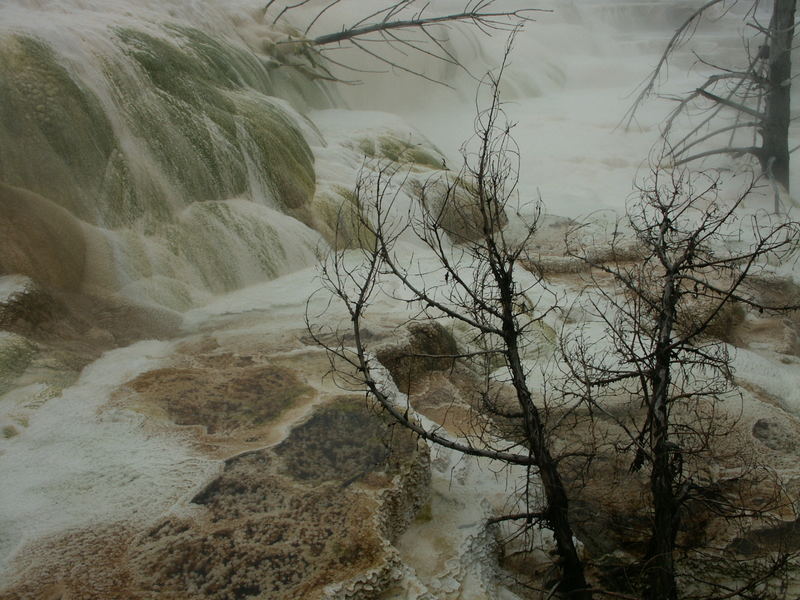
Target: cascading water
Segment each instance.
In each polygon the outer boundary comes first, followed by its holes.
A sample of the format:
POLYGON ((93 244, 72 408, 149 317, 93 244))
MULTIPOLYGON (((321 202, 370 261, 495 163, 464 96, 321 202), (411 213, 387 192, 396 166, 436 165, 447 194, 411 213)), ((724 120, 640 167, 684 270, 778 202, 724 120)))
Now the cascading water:
MULTIPOLYGON (((2 81, 0 108, 0 159, 5 239, 0 262, 4 272, 22 272, 48 286, 119 293, 137 301, 182 310, 212 295, 277 276, 313 262, 313 250, 322 240, 306 226, 315 186, 313 158, 295 110, 330 106, 331 92, 266 49, 270 38, 261 38, 262 49, 250 48, 237 33, 234 16, 222 13, 197 19, 197 11, 145 11, 138 19, 114 6, 12 6, 3 6, 0 58, 2 81), (56 234, 28 249, 26 240, 43 227, 67 233, 69 241, 56 234), (69 276, 49 276, 65 258, 71 266, 69 276)), ((249 27, 259 26, 251 17, 249 27)))
MULTIPOLYGON (((55 0, 5 0, 0 13, 0 316, 21 305, 17 329, 0 332, 0 552, 0 599, 39 593, 100 599, 146 597, 271 597, 252 582, 282 558, 258 554, 304 527, 301 513, 271 511, 344 505, 352 523, 364 506, 374 508, 397 490, 373 497, 347 479, 320 501, 308 481, 289 482, 274 451, 322 405, 341 401, 342 391, 326 378, 327 360, 305 337, 304 315, 320 312, 329 299, 315 295, 317 250, 363 244, 352 185, 366 159, 401 162, 420 181, 460 165, 459 147, 472 130, 477 79, 498 64, 506 36, 482 37, 460 25, 436 30, 445 45, 469 70, 394 46, 386 56, 451 87, 438 86, 349 50, 331 55, 352 68, 336 73, 360 85, 326 82, 302 45, 278 43, 293 29, 263 13, 266 0, 55 0), (242 468, 238 460, 255 464, 242 484, 220 489, 220 473, 242 468), (256 540, 259 510, 278 530, 256 540), (229 498, 212 518, 208 507, 215 494, 229 498), (158 579, 137 579, 137 571, 158 571, 158 579), (221 414, 230 418, 231 430, 218 431, 221 414), (256 398, 260 412, 239 399, 256 398)), ((550 213, 571 217, 603 209, 618 215, 630 191, 630 182, 657 137, 657 126, 669 103, 653 101, 631 133, 616 129, 633 89, 651 69, 671 32, 698 3, 668 0, 575 0, 543 3, 534 23, 517 35, 501 89, 522 157, 519 191, 522 211, 541 194, 550 213)), ((445 519, 414 520, 408 536, 381 545, 378 567, 317 573, 307 589, 321 597, 378 598, 380 591, 399 599, 516 598, 501 579, 482 519, 505 501, 519 474, 487 475, 494 467, 443 451, 433 457, 430 511, 448 511, 445 519)), ((341 0, 315 23, 313 32, 333 31, 363 15, 365 0, 341 0)), ((720 55, 737 45, 736 15, 725 13, 701 44, 720 55)), ((409 317, 411 308, 389 295, 371 307, 377 327, 409 317)), ((674 89, 696 80, 690 59, 675 59, 674 89)), ((400 249, 423 270, 434 268, 411 236, 400 249)), ((314 0, 289 14, 301 26, 328 1, 314 0)), ((437 0, 436 11, 459 11, 463 0, 437 0)), ((359 546, 346 537, 333 544, 340 555, 359 546)), ((404 501, 417 510, 426 493, 415 490, 404 501)), ((786 388, 800 389, 786 368, 779 371, 786 388)), ((396 209, 408 210, 414 201, 400 193, 396 209)), ((306 575, 298 567, 275 585, 306 575)), ((523 0, 504 0, 504 8, 528 6, 523 0)), ((403 513, 403 501, 395 499, 391 514, 403 513)), ((377 475, 368 484, 382 491, 377 475)))
MULTIPOLYGON (((331 107, 338 90, 314 77, 306 57, 274 42, 282 36, 254 2, 235 7, 188 8, 182 2, 146 5, 132 14, 123 3, 12 3, 2 7, 0 158, 5 239, 0 269, 29 275, 45 285, 95 292, 117 292, 136 301, 182 311, 218 294, 281 275, 314 262, 313 250, 322 240, 306 226, 329 232, 314 201, 316 176, 310 144, 319 143, 303 121, 310 110, 331 107), (42 229, 66 232, 37 242, 35 251, 28 242, 42 229)), ((691 3, 614 3, 600 1, 562 5, 554 18, 543 12, 541 31, 518 40, 518 55, 536 57, 534 70, 514 59, 503 82, 506 100, 529 99, 569 85, 564 65, 591 52, 610 53, 582 32, 606 26, 633 33, 645 22, 653 29, 675 26, 691 8, 691 3)), ((345 87, 344 95, 351 106, 412 114, 422 84, 432 115, 441 106, 469 116, 475 80, 451 63, 432 63, 419 53, 406 65, 452 85, 453 90, 432 86, 402 72, 403 86, 386 86, 380 77, 368 77, 362 86, 345 87)), ((453 49, 475 76, 494 66, 502 47, 503 35, 489 41, 466 35, 452 35, 453 49)), ((343 3, 316 23, 316 29, 332 28, 358 11, 356 3, 343 3)), ((351 54, 339 59, 358 68, 365 57, 351 54)), ((315 4, 302 7, 311 16, 315 4)))

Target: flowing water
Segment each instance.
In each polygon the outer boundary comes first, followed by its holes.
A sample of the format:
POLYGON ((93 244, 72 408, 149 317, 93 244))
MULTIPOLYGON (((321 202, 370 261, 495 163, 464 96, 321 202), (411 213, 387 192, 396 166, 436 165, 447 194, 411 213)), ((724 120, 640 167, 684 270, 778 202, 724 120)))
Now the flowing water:
MULTIPOLYGON (((336 59, 366 71, 344 71, 341 77, 361 80, 354 86, 316 78, 312 56, 296 45, 275 45, 291 28, 263 15, 263 1, 7 0, 0 5, 0 271, 4 303, 35 288, 62 300, 85 321, 95 320, 98 302, 123 321, 133 314, 157 315, 156 327, 124 335, 90 322, 71 338, 71 367, 34 334, 4 332, 0 340, 0 480, 0 596, 4 581, 13 581, 14 557, 38 539, 101 522, 150 521, 170 510, 183 510, 196 490, 221 469, 221 463, 169 432, 148 430, 140 413, 108 407, 108 401, 138 375, 175 362, 187 340, 214 338, 219 347, 241 352, 252 339, 281 339, 282 333, 302 331, 306 301, 319 286, 314 276, 317 258, 349 224, 353 186, 365 154, 391 155, 392 148, 416 152, 412 161, 421 170, 460 164, 459 148, 473 128, 477 77, 497 65, 507 39, 500 33, 489 39, 460 26, 448 30, 447 48, 472 72, 420 55, 393 54, 407 66, 449 85, 440 86, 384 65, 381 74, 368 72, 377 65, 359 52, 335 53, 336 59), (104 341, 78 359, 75 344, 93 345, 92 339, 104 341)), ((617 214, 623 208, 634 178, 654 143, 669 102, 657 99, 645 106, 632 132, 618 127, 637 85, 646 77, 674 29, 698 4, 687 0, 542 2, 543 11, 517 37, 501 90, 522 156, 519 191, 523 202, 543 197, 548 213, 571 217, 604 210, 617 214)), ((708 55, 723 56, 740 43, 740 14, 724 13, 694 43, 708 55)), ((669 90, 689 90, 703 73, 686 51, 671 64, 669 90)), ((365 0, 348 0, 316 22, 314 32, 334 30, 363 12, 365 0)), ((448 489, 449 456, 435 483, 444 498, 448 489)), ((466 475, 476 502, 492 494, 475 483, 475 472, 466 475)), ((289 15, 296 25, 308 22, 314 3, 289 15)), ((459 525, 474 526, 481 511, 465 510, 459 525)), ((390 316, 398 308, 387 300, 376 308, 390 316)), ((462 6, 458 0, 442 0, 438 11, 462 6)), ((471 529, 454 546, 473 544, 471 529)))

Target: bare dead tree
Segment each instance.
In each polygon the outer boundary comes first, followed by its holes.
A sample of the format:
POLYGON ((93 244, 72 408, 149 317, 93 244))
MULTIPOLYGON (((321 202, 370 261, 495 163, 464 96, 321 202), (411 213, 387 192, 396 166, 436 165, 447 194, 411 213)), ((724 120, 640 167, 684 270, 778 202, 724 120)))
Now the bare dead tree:
MULTIPOLYGON (((435 61, 457 66, 469 72, 448 46, 447 26, 463 22, 488 35, 502 32, 509 33, 532 21, 534 13, 547 11, 533 8, 502 10, 495 7, 496 0, 466 0, 462 10, 454 13, 434 14, 434 3, 418 0, 405 0, 382 2, 370 7, 370 11, 357 21, 343 24, 338 31, 323 33, 311 33, 322 17, 342 3, 342 0, 331 0, 327 2, 314 2, 310 0, 300 0, 294 3, 270 0, 264 9, 265 14, 272 15, 272 22, 277 23, 295 10, 315 4, 319 5, 299 35, 290 35, 280 43, 307 46, 324 56, 331 66, 356 71, 361 70, 334 57, 343 49, 355 48, 384 67, 409 73, 438 83, 442 83, 409 66, 406 60, 409 54, 423 55, 435 61)), ((333 76, 328 66, 316 65, 326 70, 326 76, 333 76)))
POLYGON ((717 405, 737 394, 728 346, 710 335, 716 322, 735 305, 765 311, 797 310, 800 305, 765 305, 749 286, 755 275, 769 276, 768 260, 784 260, 797 250, 800 224, 765 214, 743 223, 736 212, 752 189, 752 181, 727 205, 719 197, 720 177, 710 172, 693 173, 684 168, 668 171, 655 166, 629 206, 626 219, 609 237, 611 262, 597 262, 589 245, 577 245, 577 231, 570 232, 567 241, 570 255, 583 261, 592 269, 589 307, 604 327, 600 338, 579 332, 562 344, 564 360, 561 365, 569 380, 563 391, 616 421, 627 436, 632 472, 648 467, 652 521, 649 543, 640 565, 645 577, 644 598, 648 600, 675 600, 679 597, 675 553, 686 509, 690 502, 700 502, 726 515, 755 516, 775 507, 749 507, 720 494, 709 494, 709 482, 701 474, 713 458, 714 440, 733 432, 733 422, 727 422, 717 405), (728 243, 727 234, 746 225, 745 240, 728 243), (628 408, 622 411, 611 408, 622 400, 628 408))
POLYGON ((538 213, 524 224, 524 232, 512 238, 503 226, 516 198, 519 156, 497 92, 502 70, 485 84, 489 92, 488 106, 479 112, 475 124, 474 150, 463 148, 464 164, 460 172, 422 183, 418 191, 420 210, 394 216, 400 191, 409 186, 400 178, 397 166, 380 165, 372 174, 362 174, 355 191, 364 208, 362 224, 374 241, 362 248, 359 261, 340 253, 330 255, 322 268, 323 287, 347 309, 348 333, 330 325, 318 325, 325 317, 311 319, 310 331, 329 354, 335 374, 347 385, 365 389, 397 422, 431 443, 468 455, 490 458, 505 464, 525 467, 529 478, 522 491, 525 511, 499 517, 492 522, 516 521, 528 527, 537 523, 553 532, 560 571, 559 591, 569 598, 588 600, 593 595, 587 584, 570 523, 567 492, 546 431, 546 416, 535 402, 529 383, 524 354, 532 332, 557 306, 556 299, 541 282, 517 267, 537 229, 538 213), (412 320, 425 322, 447 317, 470 331, 471 346, 459 353, 435 356, 467 362, 484 376, 484 385, 477 393, 476 404, 490 418, 512 419, 522 439, 508 442, 484 429, 478 435, 453 437, 438 426, 427 425, 416 419, 382 380, 366 334, 367 313, 382 290, 397 289, 405 302, 420 308, 412 320), (398 239, 412 232, 434 257, 435 269, 429 272, 405 261, 397 252, 398 239), (512 406, 498 402, 494 390, 505 383, 512 392, 512 406), (533 490, 540 486, 544 497, 543 506, 534 506, 533 490), (499 365, 504 375, 496 374, 499 365))
MULTIPOLYGON (((674 98, 676 106, 665 121, 662 133, 671 146, 670 158, 676 166, 715 155, 752 155, 758 160, 765 175, 788 191, 790 150, 788 136, 790 120, 791 50, 794 35, 796 0, 773 0, 769 24, 759 22, 757 11, 761 2, 755 0, 745 16, 747 30, 755 32, 752 38, 744 39, 741 58, 728 65, 715 64, 696 54, 697 62, 711 69, 711 73, 701 85, 684 95, 674 98), (690 114, 696 119, 688 131, 673 139, 673 127, 678 119, 690 114)), ((625 127, 630 127, 643 102, 656 92, 669 60, 688 40, 712 10, 727 10, 742 0, 709 0, 692 13, 670 39, 658 63, 646 81, 624 119, 625 127)))

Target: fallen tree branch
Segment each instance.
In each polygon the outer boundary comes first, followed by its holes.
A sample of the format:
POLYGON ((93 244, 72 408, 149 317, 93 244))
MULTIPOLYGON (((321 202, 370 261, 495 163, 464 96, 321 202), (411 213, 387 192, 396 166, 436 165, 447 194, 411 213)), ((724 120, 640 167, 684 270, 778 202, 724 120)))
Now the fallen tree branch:
POLYGON ((491 518, 487 520, 487 525, 492 525, 507 521, 516 520, 527 520, 528 522, 539 521, 545 519, 546 515, 540 512, 534 513, 526 512, 524 513, 520 513, 491 518))
POLYGON ((345 29, 339 32, 319 36, 308 40, 312 45, 319 46, 345 41, 372 33, 397 29, 422 28, 428 25, 469 20, 482 25, 490 24, 494 29, 505 25, 497 19, 514 19, 518 21, 531 21, 524 13, 532 11, 542 12, 544 9, 524 9, 514 11, 490 12, 471 11, 434 17, 418 18, 388 22, 383 21, 357 28, 345 29))

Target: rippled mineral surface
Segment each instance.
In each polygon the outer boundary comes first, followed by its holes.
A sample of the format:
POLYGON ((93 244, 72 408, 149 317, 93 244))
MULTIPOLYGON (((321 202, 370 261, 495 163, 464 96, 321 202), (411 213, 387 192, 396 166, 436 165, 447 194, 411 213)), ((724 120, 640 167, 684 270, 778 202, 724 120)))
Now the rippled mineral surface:
MULTIPOLYGON (((407 174, 392 207, 408 215, 421 188, 429 190, 432 209, 461 161, 460 146, 473 133, 477 77, 497 66, 507 39, 454 28, 445 46, 470 72, 422 53, 398 52, 424 79, 398 68, 370 68, 362 54, 346 54, 360 85, 331 81, 303 45, 279 43, 304 28, 326 3, 311 1, 279 23, 264 13, 265 0, 6 0, 0 4, 0 600, 186 600, 190 599, 515 600, 531 597, 524 585, 552 585, 552 541, 542 530, 514 542, 511 529, 487 527, 487 518, 521 510, 515 503, 527 473, 429 445, 394 423, 348 377, 332 377, 331 362, 305 327, 328 309, 326 325, 348 327, 351 319, 322 289, 318 265, 329 250, 346 250, 344 265, 352 267, 376 240, 361 224, 356 181, 366 164, 392 165, 407 174)), ((618 127, 636 86, 649 74, 671 36, 698 4, 681 0, 548 0, 516 40, 500 89, 520 152, 519 210, 502 221, 510 236, 545 202, 538 232, 520 281, 542 275, 567 306, 585 286, 585 266, 568 255, 563 234, 591 214, 583 235, 598 242, 591 259, 637 261, 637 246, 608 255, 608 237, 672 102, 654 97, 628 132, 618 127)), ((708 333, 732 348, 740 399, 723 407, 737 425, 718 448, 728 458, 713 466, 714 476, 735 471, 742 456, 755 457, 782 478, 787 498, 800 497, 800 317, 771 315, 737 306, 716 316, 708 333)), ((431 356, 457 353, 473 340, 451 321, 410 323, 416 312, 398 289, 387 288, 370 307, 365 333, 388 388, 420 422, 456 437, 487 433, 512 443, 518 433, 502 418, 488 423, 475 399, 482 380, 462 362, 431 356)), ((570 479, 576 533, 583 551, 609 572, 645 542, 620 532, 641 531, 648 518, 642 477, 618 477, 629 468, 609 453, 570 479)), ((743 557, 774 551, 800 534, 791 502, 774 513, 774 526, 740 535, 714 515, 694 514, 705 535, 743 557)), ((554 357, 561 329, 598 325, 577 305, 532 327, 524 359, 537 368, 554 357)), ((741 45, 738 9, 724 12, 695 40, 705 56, 724 58, 741 45)), ((452 239, 471 240, 479 233, 478 216, 463 199, 464 183, 439 218, 452 239)), ((764 302, 797 302, 797 264, 773 265, 781 281, 755 281, 754 292, 764 302)), ((398 257, 428 276, 430 286, 448 285, 420 241, 409 234, 398 243, 398 257)), ((561 426, 556 446, 566 452, 594 434, 613 444, 625 438, 611 419, 600 419, 593 430, 561 426)), ((332 31, 364 17, 365 0, 343 0, 315 21, 315 31, 332 31)), ((665 95, 697 87, 698 62, 689 50, 673 59, 665 95)), ((772 192, 759 189, 742 209, 747 218, 771 207, 772 192)), ((437 10, 460 11, 460 0, 437 0, 437 10)), ((531 367, 531 386, 542 391, 548 381, 531 367)), ((498 399, 513 406, 513 392, 498 385, 498 399)), ((750 500, 767 493, 754 485, 750 500)))

